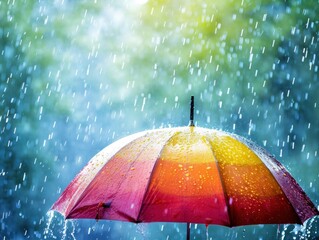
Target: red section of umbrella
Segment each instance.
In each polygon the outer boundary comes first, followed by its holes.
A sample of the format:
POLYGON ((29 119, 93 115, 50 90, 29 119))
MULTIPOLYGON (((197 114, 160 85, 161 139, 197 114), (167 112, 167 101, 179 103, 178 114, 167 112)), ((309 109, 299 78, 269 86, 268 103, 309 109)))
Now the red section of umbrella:
POLYGON ((189 127, 162 129, 142 132, 122 139, 110 145, 97 154, 69 185, 52 208, 61 213, 67 218, 88 218, 117 220, 133 222, 186 222, 232 226, 259 224, 302 223, 309 218, 319 214, 318 211, 297 183, 281 164, 264 150, 252 142, 242 137, 221 131, 194 127, 192 113, 189 127))

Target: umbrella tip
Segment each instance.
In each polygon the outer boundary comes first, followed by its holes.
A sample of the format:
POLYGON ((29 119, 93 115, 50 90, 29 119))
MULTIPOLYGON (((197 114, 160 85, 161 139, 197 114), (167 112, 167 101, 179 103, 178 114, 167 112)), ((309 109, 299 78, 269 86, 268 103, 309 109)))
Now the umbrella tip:
POLYGON ((194 96, 191 96, 190 109, 190 117, 189 126, 193 126, 191 127, 195 126, 194 121, 194 96))

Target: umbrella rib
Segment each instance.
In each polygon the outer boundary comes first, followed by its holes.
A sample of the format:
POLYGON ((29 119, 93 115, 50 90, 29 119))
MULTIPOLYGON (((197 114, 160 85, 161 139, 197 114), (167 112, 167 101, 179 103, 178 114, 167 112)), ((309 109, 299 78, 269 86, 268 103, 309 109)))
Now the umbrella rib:
POLYGON ((161 156, 164 149, 167 143, 168 142, 175 136, 181 132, 177 131, 176 131, 167 139, 163 145, 163 146, 159 152, 158 157, 156 159, 150 175, 149 179, 147 183, 147 185, 145 189, 144 195, 143 195, 139 211, 138 210, 138 215, 136 219, 136 222, 140 222, 139 217, 140 219, 141 212, 145 198, 147 194, 149 191, 150 184, 154 174, 154 170, 158 164, 160 157, 161 156))
POLYGON ((229 226, 232 226, 232 218, 229 203, 229 201, 225 186, 221 173, 220 167, 219 166, 219 162, 215 154, 210 141, 208 137, 209 136, 205 136, 206 139, 209 144, 207 144, 209 147, 215 160, 216 166, 218 171, 219 177, 221 184, 224 195, 225 202, 227 210, 227 214, 229 222, 229 226))
MULTIPOLYGON (((131 162, 130 167, 132 166, 141 155, 144 151, 145 149, 149 148, 148 147, 151 143, 151 141, 149 141, 143 149, 143 150, 141 150, 134 160, 131 162)), ((118 211, 118 213, 122 215, 123 216, 124 216, 129 219, 131 219, 130 221, 134 220, 137 224, 139 222, 137 217, 135 220, 133 217, 129 216, 123 212, 122 211, 118 211)), ((119 189, 123 183, 124 182, 124 178, 123 181, 121 181, 118 185, 117 189, 119 189)), ((148 135, 149 133, 150 132, 146 132, 146 134, 140 137, 144 137, 148 135)), ((137 140, 136 138, 134 141, 137 140)), ((132 143, 131 141, 130 144, 132 143)), ((128 170, 127 172, 129 172, 128 170)))

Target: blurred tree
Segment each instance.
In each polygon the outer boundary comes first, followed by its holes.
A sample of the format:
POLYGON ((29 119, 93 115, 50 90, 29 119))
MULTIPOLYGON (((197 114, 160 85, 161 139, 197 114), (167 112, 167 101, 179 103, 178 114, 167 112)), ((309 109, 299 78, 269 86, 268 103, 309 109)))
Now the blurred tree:
MULTIPOLYGON (((37 1, 19 1, 14 3, 9 1, 0 1, 0 8, 1 23, 0 28, 0 90, 1 94, 0 111, 0 172, 0 180, 1 198, 0 211, 2 216, 1 227, 1 237, 9 239, 33 238, 39 235, 41 231, 45 226, 45 216, 49 203, 45 200, 49 196, 51 180, 49 174, 54 172, 53 157, 47 147, 50 139, 50 129, 48 117, 51 113, 46 113, 46 109, 53 105, 56 95, 48 89, 49 79, 44 77, 46 67, 51 57, 46 53, 42 55, 38 53, 44 50, 43 46, 39 48, 34 48, 43 38, 37 27, 33 25, 33 16, 37 1), (50 98, 46 98, 49 94, 50 98)), ((56 113, 52 107, 52 114, 61 113, 61 108, 56 108, 56 113)))

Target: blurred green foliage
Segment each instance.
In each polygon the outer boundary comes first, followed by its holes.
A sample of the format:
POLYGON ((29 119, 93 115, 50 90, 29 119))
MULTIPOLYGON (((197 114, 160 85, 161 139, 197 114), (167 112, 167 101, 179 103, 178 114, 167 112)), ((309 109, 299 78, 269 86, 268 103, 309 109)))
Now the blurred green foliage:
MULTIPOLYGON (((144 4, 137 0, 120 2, 95 0, 91 1, 56 0, 52 1, 0 0, 0 139, 1 235, 3 239, 45 238, 63 237, 63 220, 55 216, 49 232, 46 213, 67 184, 95 153, 109 143, 125 135, 145 129, 188 124, 188 104, 190 95, 195 95, 196 107, 195 119, 200 126, 219 128, 250 138, 274 154, 291 172, 313 201, 318 206, 318 162, 319 116, 317 102, 318 76, 319 1, 269 1, 265 0, 185 1, 150 0, 144 4)), ((74 232, 65 231, 70 236, 76 235, 77 239, 100 238, 112 239, 151 236, 165 237, 169 235, 171 239, 180 239, 184 232, 183 225, 157 225, 143 226, 137 232, 135 226, 109 222, 92 227, 87 221, 84 225, 76 222, 74 232), (122 228, 129 228, 124 234, 122 228)), ((228 229, 213 226, 208 230, 212 237, 226 238, 273 239, 277 234, 277 226, 263 226, 228 229)), ((305 230, 287 231, 284 240, 294 236, 305 239, 304 232, 309 231, 311 236, 318 237, 318 221, 307 223, 305 230)), ((205 226, 195 226, 192 232, 197 239, 205 235, 205 226)))

